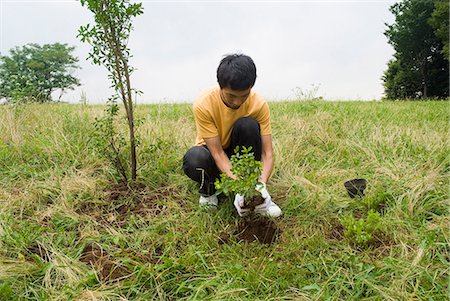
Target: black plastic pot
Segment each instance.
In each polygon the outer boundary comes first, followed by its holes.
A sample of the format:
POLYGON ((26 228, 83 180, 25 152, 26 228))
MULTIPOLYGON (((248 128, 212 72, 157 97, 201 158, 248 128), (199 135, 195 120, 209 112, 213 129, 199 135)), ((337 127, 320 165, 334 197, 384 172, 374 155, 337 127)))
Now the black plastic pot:
POLYGON ((362 198, 364 197, 364 191, 366 187, 367 181, 364 179, 351 179, 353 180, 345 181, 344 185, 350 197, 353 198, 356 196, 358 196, 362 198))

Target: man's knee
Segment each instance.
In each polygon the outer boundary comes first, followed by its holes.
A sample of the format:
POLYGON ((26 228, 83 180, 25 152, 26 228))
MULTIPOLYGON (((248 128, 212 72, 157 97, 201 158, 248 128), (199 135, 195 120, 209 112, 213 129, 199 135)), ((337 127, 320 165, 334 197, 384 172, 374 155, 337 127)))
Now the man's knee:
POLYGON ((261 148, 262 146, 260 130, 260 126, 256 119, 249 117, 244 117, 237 120, 234 125, 232 132, 231 144, 230 145, 230 150, 234 151, 235 147, 238 146, 252 147, 256 160, 261 160, 261 148))
POLYGON ((199 168, 207 169, 211 163, 212 158, 211 154, 208 149, 202 146, 194 146, 187 151, 183 158, 183 169, 185 173, 189 176, 199 168))
POLYGON ((194 146, 184 155, 183 160, 183 169, 186 175, 193 180, 200 184, 199 192, 203 195, 211 195, 215 192, 214 183, 215 178, 218 176, 219 172, 216 166, 211 154, 207 148, 203 146, 194 146))
POLYGON ((259 133, 260 131, 260 126, 257 120, 251 117, 242 117, 236 121, 233 127, 233 129, 237 131, 242 132, 259 133))

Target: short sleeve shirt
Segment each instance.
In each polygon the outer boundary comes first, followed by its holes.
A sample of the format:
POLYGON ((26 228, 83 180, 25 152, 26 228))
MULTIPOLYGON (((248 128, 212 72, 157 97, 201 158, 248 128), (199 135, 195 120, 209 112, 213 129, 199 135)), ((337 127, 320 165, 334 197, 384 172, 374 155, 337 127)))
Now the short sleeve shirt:
POLYGON ((193 111, 195 119, 197 133, 196 140, 196 145, 205 145, 204 139, 207 138, 219 137, 224 150, 229 147, 231 139, 231 133, 234 123, 239 119, 243 117, 252 117, 257 120, 260 125, 261 135, 271 135, 270 112, 267 102, 262 99, 259 95, 252 90, 247 100, 237 109, 231 109, 224 104, 220 96, 220 88, 216 87, 206 91, 198 97, 193 106, 193 111))

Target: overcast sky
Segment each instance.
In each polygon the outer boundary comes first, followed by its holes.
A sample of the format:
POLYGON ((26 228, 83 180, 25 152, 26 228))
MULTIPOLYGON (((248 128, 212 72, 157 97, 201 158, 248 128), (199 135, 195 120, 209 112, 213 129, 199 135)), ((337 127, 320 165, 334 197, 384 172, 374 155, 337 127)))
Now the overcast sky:
MULTIPOLYGON (((133 86, 145 93, 137 99, 139 103, 162 102, 192 102, 201 91, 216 84, 216 69, 223 55, 239 51, 252 57, 257 67, 257 79, 254 89, 268 100, 292 99, 295 95, 294 90, 297 86, 304 91, 311 91, 313 86, 320 86, 316 95, 332 100, 366 100, 381 99, 383 92, 381 77, 388 61, 394 52, 384 35, 385 23, 391 24, 394 18, 388 9, 395 1, 173 1, 143 1, 144 14, 135 19, 129 45, 133 56, 130 64, 137 69, 133 75, 133 86)), ((76 46, 75 54, 79 59, 81 69, 74 72, 83 85, 65 94, 62 99, 72 102, 78 102, 83 91, 90 103, 103 103, 111 93, 105 67, 93 65, 86 60, 90 47, 80 42, 76 35, 80 26, 93 22, 91 13, 76 0, 0 0, 0 53, 5 56, 12 47, 33 43, 42 44, 60 42, 76 46)))

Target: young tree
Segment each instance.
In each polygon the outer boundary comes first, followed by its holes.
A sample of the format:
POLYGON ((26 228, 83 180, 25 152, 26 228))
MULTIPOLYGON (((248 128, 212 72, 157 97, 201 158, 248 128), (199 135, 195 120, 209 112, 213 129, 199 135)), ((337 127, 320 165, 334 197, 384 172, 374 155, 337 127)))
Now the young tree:
MULTIPOLYGON (((80 0, 82 5, 87 7, 94 15, 95 21, 94 25, 81 26, 79 32, 79 36, 83 42, 88 42, 92 47, 89 57, 94 64, 105 66, 110 73, 109 77, 116 92, 110 99, 113 107, 107 110, 116 114, 117 110, 114 108, 117 98, 121 100, 125 108, 128 123, 130 147, 131 175, 132 180, 136 180, 137 166, 136 149, 135 126, 133 102, 132 97, 132 92, 139 92, 132 88, 130 78, 133 68, 129 65, 130 51, 127 46, 130 33, 133 29, 131 19, 143 13, 142 4, 138 3, 131 4, 129 0, 80 0)), ((116 166, 122 166, 119 170, 126 181, 127 179, 118 153, 114 160, 116 166)), ((114 149, 114 137, 110 137, 110 144, 114 149)))
POLYGON ((30 44, 20 47, 15 47, 9 51, 9 56, 0 56, 0 98, 6 98, 7 101, 27 101, 46 102, 52 100, 51 93, 59 89, 61 92, 59 99, 66 89, 72 89, 80 84, 79 80, 71 74, 75 69, 79 68, 77 64, 78 59, 72 55, 74 47, 70 47, 66 44, 55 43, 42 45, 34 44, 30 44))
MULTIPOLYGON (((395 16, 395 22, 391 25, 387 25, 386 35, 389 43, 393 46, 396 52, 393 59, 389 63, 388 68, 385 72, 383 78, 385 89, 386 98, 411 98, 448 97, 448 77, 449 73, 448 62, 444 59, 442 54, 443 44, 441 40, 436 36, 435 31, 430 24, 431 15, 435 9, 435 3, 440 1, 425 0, 423 1, 413 0, 405 0, 391 6, 390 10, 395 16)), ((448 15, 446 24, 448 24, 448 15)))

